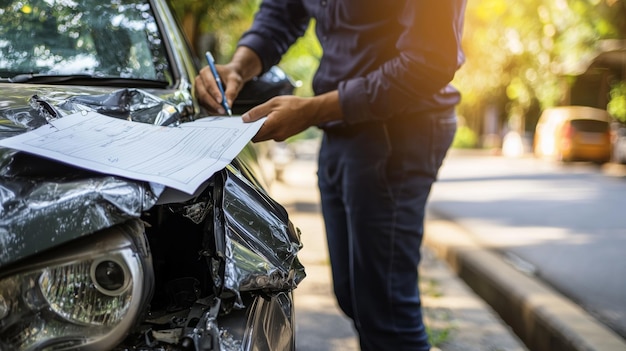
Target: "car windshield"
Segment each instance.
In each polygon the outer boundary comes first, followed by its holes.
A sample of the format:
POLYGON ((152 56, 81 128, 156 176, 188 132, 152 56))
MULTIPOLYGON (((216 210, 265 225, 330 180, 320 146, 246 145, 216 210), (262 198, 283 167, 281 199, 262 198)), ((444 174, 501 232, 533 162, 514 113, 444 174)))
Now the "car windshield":
POLYGON ((111 1, 91 0, 0 0, 0 77, 9 79, 21 75, 67 76, 76 75, 100 78, 156 80, 171 83, 171 74, 161 34, 149 3, 145 0, 115 0, 111 1))

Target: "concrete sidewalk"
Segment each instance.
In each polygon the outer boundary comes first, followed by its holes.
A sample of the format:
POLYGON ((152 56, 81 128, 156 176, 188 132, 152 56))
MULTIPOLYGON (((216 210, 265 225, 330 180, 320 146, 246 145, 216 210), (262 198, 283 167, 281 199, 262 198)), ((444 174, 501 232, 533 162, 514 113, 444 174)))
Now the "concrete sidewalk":
MULTIPOLYGON (((297 347, 298 351, 349 351, 358 350, 358 343, 350 321, 342 315, 336 304, 332 291, 329 263, 316 183, 316 165, 314 161, 296 160, 287 166, 282 182, 274 182, 271 190, 273 197, 286 207, 292 221, 302 232, 303 248, 300 253, 300 259, 306 268, 307 276, 295 291, 297 347)), ((428 242, 423 251, 423 260, 420 267, 422 296, 427 327, 435 345, 443 351, 520 351, 528 350, 509 328, 486 303, 473 292, 437 254, 445 255, 446 251, 436 242, 428 242)), ((426 229, 426 238, 436 231, 438 238, 443 231, 457 230, 434 218, 429 218, 426 229)))

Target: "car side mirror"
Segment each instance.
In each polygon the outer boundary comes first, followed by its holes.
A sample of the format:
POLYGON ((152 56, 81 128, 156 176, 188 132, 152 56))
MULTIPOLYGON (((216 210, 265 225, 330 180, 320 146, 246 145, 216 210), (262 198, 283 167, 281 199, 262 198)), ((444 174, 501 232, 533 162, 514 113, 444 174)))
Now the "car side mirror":
POLYGON ((294 93, 295 85, 283 70, 276 66, 274 66, 264 74, 246 83, 233 104, 232 109, 233 113, 238 115, 244 113, 253 107, 267 101, 273 97, 280 95, 289 95, 294 93))

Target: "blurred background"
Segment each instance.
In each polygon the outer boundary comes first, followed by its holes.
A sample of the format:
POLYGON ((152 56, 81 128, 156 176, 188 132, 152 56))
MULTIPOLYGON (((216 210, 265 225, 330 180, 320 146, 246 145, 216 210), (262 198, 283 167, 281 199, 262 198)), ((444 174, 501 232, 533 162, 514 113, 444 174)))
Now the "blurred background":
MULTIPOLYGON (((532 152, 536 127, 542 111, 553 106, 581 105, 607 110, 612 121, 611 140, 615 144, 620 135, 619 128, 626 120, 626 84, 625 79, 626 57, 626 0, 530 0, 515 2, 500 0, 468 0, 463 46, 467 57, 466 63, 455 77, 454 83, 463 92, 463 99, 458 108, 460 120, 454 148, 502 149, 506 139, 505 153, 532 152)), ((225 62, 232 55, 238 38, 249 25, 258 6, 260 0, 177 0, 171 2, 177 16, 183 25, 190 41, 197 54, 211 49, 219 62, 225 62)), ((311 79, 319 60, 321 49, 314 35, 312 22, 308 32, 286 55, 280 66, 296 83, 296 95, 311 96, 311 79)), ((316 138, 317 130, 311 129, 293 139, 316 138)))

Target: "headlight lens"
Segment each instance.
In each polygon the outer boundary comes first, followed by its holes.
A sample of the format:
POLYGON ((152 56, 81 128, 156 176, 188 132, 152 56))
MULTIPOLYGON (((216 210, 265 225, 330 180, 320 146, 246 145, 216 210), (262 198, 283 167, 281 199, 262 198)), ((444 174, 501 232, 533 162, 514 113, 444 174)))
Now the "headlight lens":
POLYGON ((109 326, 118 323, 128 311, 131 298, 131 284, 127 266, 122 257, 117 255, 96 261, 90 260, 44 270, 39 279, 39 287, 44 298, 51 309, 60 316, 74 323, 79 324, 99 326, 109 326), (102 267, 111 266, 118 274, 112 279, 102 272, 102 267), (110 290, 104 287, 103 284, 114 289, 110 290))
POLYGON ((145 267, 149 267, 145 253, 139 253, 132 241, 118 230, 110 229, 99 238, 99 242, 76 248, 49 260, 44 264, 0 280, 0 350, 70 350, 76 348, 83 350, 101 350, 113 347, 126 335, 141 307, 145 294, 144 281, 145 267))

